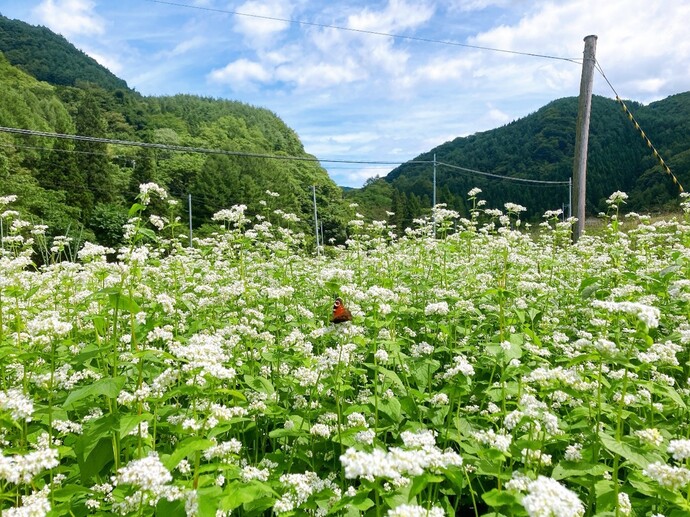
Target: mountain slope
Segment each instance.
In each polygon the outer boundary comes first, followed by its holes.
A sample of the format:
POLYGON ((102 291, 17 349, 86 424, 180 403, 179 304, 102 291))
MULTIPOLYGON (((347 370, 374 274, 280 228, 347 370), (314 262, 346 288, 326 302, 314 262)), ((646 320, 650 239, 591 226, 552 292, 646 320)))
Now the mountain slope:
MULTIPOLYGON (((572 175, 577 113, 577 98, 557 99, 530 115, 499 128, 455 139, 418 156, 412 161, 432 161, 435 154, 437 161, 455 166, 503 176, 550 181, 567 181, 572 175)), ((622 190, 632 195, 628 207, 640 210, 649 210, 677 200, 678 189, 662 171, 657 161, 617 102, 606 98, 595 96, 592 105, 588 159, 587 212, 594 213, 605 209, 604 201, 613 191, 622 190)), ((568 187, 520 183, 483 176, 468 171, 437 165, 437 200, 463 212, 466 194, 472 187, 480 187, 490 206, 500 207, 506 202, 516 202, 529 208, 528 216, 539 217, 545 210, 568 207, 568 187)), ((630 109, 681 182, 690 187, 690 91, 646 106, 628 101, 630 109)), ((405 223, 431 205, 433 165, 406 163, 392 171, 382 180, 393 186, 389 209, 406 211, 405 223)), ((363 197, 366 210, 366 194, 355 192, 346 195, 355 199, 363 197)), ((380 201, 371 211, 380 210, 380 201)))
POLYGON ((208 223, 213 213, 236 204, 245 204, 249 214, 272 214, 273 208, 297 215, 301 221, 292 227, 311 235, 312 185, 316 186, 317 201, 326 239, 344 240, 347 215, 341 192, 315 158, 306 154, 297 134, 273 112, 239 102, 186 95, 147 98, 127 88, 125 83, 100 66, 60 37, 43 28, 36 28, 5 18, 0 21, 3 34, 0 39, 22 68, 13 65, 0 51, 0 90, 7 102, 0 103, 0 126, 167 145, 230 151, 228 155, 168 150, 0 133, 0 195, 21 193, 15 207, 25 216, 47 223, 55 234, 83 225, 105 244, 116 245, 139 184, 154 181, 165 187, 185 208, 191 194, 195 227, 208 223), (276 200, 267 191, 280 195, 276 200), (21 42, 12 40, 17 33, 21 42), (277 156, 263 159, 259 155, 277 156))
POLYGON ((12 20, 0 14, 0 52, 4 53, 9 62, 40 80, 56 85, 76 85, 81 82, 88 82, 107 89, 127 88, 127 83, 113 74, 89 56, 75 47, 64 38, 41 26, 33 26, 18 20, 12 20))

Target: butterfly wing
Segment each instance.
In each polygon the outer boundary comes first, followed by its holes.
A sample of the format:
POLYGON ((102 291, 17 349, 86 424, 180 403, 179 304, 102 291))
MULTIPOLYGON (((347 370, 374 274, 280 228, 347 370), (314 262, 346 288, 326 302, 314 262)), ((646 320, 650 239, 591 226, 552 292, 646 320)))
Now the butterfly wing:
POLYGON ((350 312, 344 305, 341 298, 336 298, 333 307, 333 313, 331 318, 331 322, 336 324, 341 323, 352 320, 352 316, 350 312))

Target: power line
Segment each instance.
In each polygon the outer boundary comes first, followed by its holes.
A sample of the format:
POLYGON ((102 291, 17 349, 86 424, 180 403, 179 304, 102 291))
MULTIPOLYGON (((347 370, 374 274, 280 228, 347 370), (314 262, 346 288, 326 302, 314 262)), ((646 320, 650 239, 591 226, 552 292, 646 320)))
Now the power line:
POLYGON ((534 184, 553 185, 569 185, 570 181, 558 181, 538 180, 523 178, 507 176, 489 173, 463 167, 453 165, 443 162, 436 162, 438 165, 478 175, 490 177, 510 181, 521 182, 534 184))
MULTIPOLYGON (((0 127, 0 132, 3 132, 25 136, 35 136, 49 138, 55 138, 129 146, 133 146, 183 152, 226 155, 267 159, 289 160, 315 162, 366 165, 393 165, 414 164, 433 165, 435 161, 427 160, 412 160, 403 162, 321 159, 313 157, 268 154, 193 147, 165 144, 132 141, 79 135, 45 132, 18 128, 0 127)), ((569 181, 557 181, 539 180, 507 176, 490 173, 437 161, 435 164, 481 176, 536 185, 568 185, 569 181)), ((96 154, 107 154, 74 150, 66 150, 34 146, 22 146, 14 144, 0 144, 6 146, 64 152, 96 154)))
POLYGON ((418 42, 438 44, 468 48, 472 49, 547 59, 560 60, 580 64, 581 60, 559 56, 554 56, 540 53, 526 52, 483 46, 467 44, 452 41, 403 35, 363 29, 321 23, 301 20, 283 18, 272 16, 247 13, 237 11, 159 0, 144 0, 154 3, 200 10, 273 21, 277 21, 294 24, 346 31, 418 42))
POLYGON ((55 133, 8 127, 0 127, 0 132, 4 132, 26 136, 33 136, 99 143, 127 146, 133 146, 182 152, 223 155, 280 160, 331 163, 370 165, 400 165, 404 163, 433 163, 430 161, 418 161, 414 160, 407 162, 369 161, 355 160, 321 159, 305 156, 277 155, 262 153, 256 153, 184 146, 165 144, 133 141, 69 134, 55 133))

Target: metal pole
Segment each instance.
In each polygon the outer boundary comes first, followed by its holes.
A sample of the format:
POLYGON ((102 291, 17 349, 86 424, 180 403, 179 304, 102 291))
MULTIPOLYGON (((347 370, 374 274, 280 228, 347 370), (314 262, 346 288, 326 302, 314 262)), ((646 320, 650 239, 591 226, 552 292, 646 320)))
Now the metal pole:
POLYGON ((317 254, 319 254, 319 232, 318 225, 317 208, 315 190, 315 185, 313 185, 312 188, 313 194, 314 216, 315 232, 316 242, 316 246, 317 254))
POLYGON ((572 209, 573 195, 572 188, 573 190, 572 181, 572 177, 569 177, 568 181, 569 183, 569 195, 568 214, 568 218, 572 218, 572 209))
POLYGON ((573 241, 576 242, 584 231, 585 219, 586 177, 587 155, 593 81, 597 36, 591 35, 584 38, 585 44, 579 99, 575 149, 575 156, 573 173, 574 181, 574 195, 576 199, 575 214, 577 221, 574 228, 573 241))
POLYGON ((436 155, 434 152, 433 159, 433 199, 432 203, 433 203, 432 209, 433 231, 433 235, 436 239, 436 203, 437 205, 436 196, 436 166, 437 164, 436 159, 436 155))
POLYGON ((189 243, 190 247, 193 247, 193 240, 192 219, 192 199, 191 194, 188 194, 188 202, 189 224, 189 243))

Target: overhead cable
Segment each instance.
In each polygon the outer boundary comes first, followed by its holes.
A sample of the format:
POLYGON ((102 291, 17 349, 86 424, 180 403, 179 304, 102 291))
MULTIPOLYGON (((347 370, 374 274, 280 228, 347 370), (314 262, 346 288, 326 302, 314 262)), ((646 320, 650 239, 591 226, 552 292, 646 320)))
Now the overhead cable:
POLYGON ((154 3, 233 15, 280 22, 331 29, 346 31, 412 41, 447 45, 500 53, 519 55, 572 62, 577 64, 581 63, 581 59, 550 55, 538 53, 518 51, 484 46, 461 43, 453 41, 403 35, 363 29, 321 23, 301 20, 282 18, 274 16, 262 15, 217 8, 213 8, 200 5, 191 5, 182 3, 160 0, 145 0, 154 3))
MULTIPOLYGON (((433 160, 412 160, 404 162, 320 159, 314 157, 267 154, 194 147, 113 139, 80 135, 45 132, 18 128, 0 127, 0 132, 29 136, 66 139, 80 141, 149 148, 182 152, 225 155, 266 159, 288 160, 312 162, 370 165, 394 165, 411 164, 438 165, 478 175, 516 182, 546 185, 568 185, 569 181, 555 181, 521 178, 489 173, 433 160)), ((54 149, 44 148, 48 150, 54 149)))
POLYGON ((319 159, 315 157, 304 156, 278 155, 271 154, 195 147, 114 139, 80 135, 56 133, 6 127, 0 127, 0 132, 31 136, 66 139, 71 140, 127 146, 132 146, 182 152, 223 155, 280 160, 313 162, 376 165, 400 165, 404 163, 434 163, 430 161, 393 162, 381 161, 342 160, 336 159, 319 159))
POLYGON ((501 175, 489 173, 463 167, 457 166, 442 162, 436 161, 437 165, 459 170, 478 175, 496 178, 504 180, 536 184, 559 185, 569 185, 570 181, 560 181, 538 180, 501 175))

